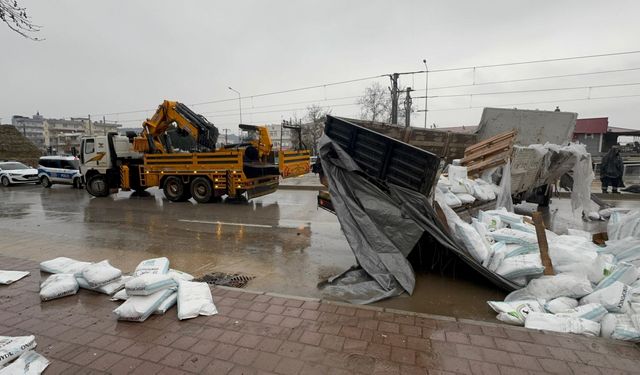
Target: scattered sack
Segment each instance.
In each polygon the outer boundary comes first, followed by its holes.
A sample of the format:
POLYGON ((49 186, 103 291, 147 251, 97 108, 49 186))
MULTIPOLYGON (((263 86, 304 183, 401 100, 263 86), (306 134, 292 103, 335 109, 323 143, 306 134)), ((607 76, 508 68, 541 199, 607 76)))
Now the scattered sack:
POLYGON ((490 233, 495 241, 500 241, 504 242, 508 244, 520 244, 524 245, 529 244, 537 244, 537 238, 535 234, 530 233, 512 229, 508 228, 503 228, 497 230, 490 233))
POLYGON ((5 336, 0 336, 0 367, 12 361, 18 357, 24 352, 36 348, 35 336, 31 335, 29 336, 19 336, 15 337, 5 336))
MULTIPOLYGON (((583 276, 577 276, 558 274, 560 275, 548 276, 544 276, 531 280, 525 289, 529 293, 537 298, 548 300, 555 298, 564 296, 574 298, 580 298, 592 292, 593 290, 591 284, 587 278, 583 276)), ((596 301, 588 301, 591 302, 598 302, 596 301)))
POLYGON ((475 200, 474 196, 471 195, 467 193, 457 193, 456 196, 461 202, 463 204, 470 204, 474 202, 475 200))
POLYGON ((113 311, 119 320, 123 320, 141 322, 145 320, 153 313, 157 310, 160 305, 173 291, 169 289, 164 289, 153 294, 144 296, 130 296, 126 301, 113 311))
POLYGON ((194 276, 190 274, 177 270, 173 269, 169 269, 168 274, 169 275, 177 282, 180 280, 188 281, 192 281, 194 278, 194 276))
POLYGON ((563 316, 574 317, 591 320, 599 323, 608 312, 601 304, 597 303, 590 303, 588 304, 582 305, 572 309, 558 313, 557 316, 563 316))
POLYGON ((486 211, 489 215, 499 216, 502 222, 508 224, 519 223, 523 223, 523 216, 512 212, 507 211, 507 209, 503 207, 498 209, 486 211))
POLYGON ((618 314, 610 313, 605 315, 601 321, 601 336, 605 338, 609 338, 626 341, 635 342, 640 342, 640 330, 637 329, 633 323, 632 319, 626 314, 618 314))
POLYGON ((451 192, 447 192, 442 194, 444 198, 444 200, 447 206, 454 208, 462 206, 462 202, 455 194, 451 192))
POLYGON ((495 272, 501 264, 505 257, 507 252, 507 245, 503 242, 497 242, 491 246, 491 252, 490 250, 491 256, 482 264, 491 271, 495 272))
POLYGON ((121 290, 112 295, 113 296, 109 299, 112 301, 126 300, 130 297, 127 294, 125 289, 121 289, 121 290))
POLYGON ((133 277, 129 276, 122 276, 118 279, 108 284, 95 288, 91 288, 86 280, 81 276, 76 276, 76 279, 80 287, 81 288, 86 289, 105 294, 111 295, 120 290, 124 288, 125 283, 133 277))
POLYGON ((478 211, 477 219, 481 222, 486 225, 488 230, 490 231, 494 231, 503 227, 502 222, 499 216, 496 216, 488 214, 481 210, 478 211))
POLYGON ((638 270, 635 266, 629 263, 624 262, 620 262, 614 267, 612 272, 599 282, 595 289, 593 290, 597 290, 608 287, 617 281, 625 284, 630 285, 637 280, 639 275, 638 270))
POLYGON ((154 314, 158 314, 160 315, 164 314, 172 307, 177 303, 178 293, 176 292, 178 291, 174 292, 170 295, 163 301, 162 302, 155 311, 154 314))
POLYGON ((600 332, 600 323, 585 319, 574 317, 564 316, 560 316, 552 314, 537 312, 531 312, 527 317, 525 323, 525 327, 531 329, 536 329, 557 332, 581 334, 589 336, 599 336, 600 332))
POLYGON ((181 320, 197 317, 199 315, 213 315, 217 314, 217 310, 214 304, 209 285, 203 282, 179 281, 178 294, 178 319, 181 320))
POLYGON ((133 274, 134 277, 140 276, 146 274, 166 274, 169 270, 169 262, 168 258, 164 257, 154 258, 145 260, 139 263, 135 270, 133 274))
POLYGON ((569 235, 574 236, 578 236, 583 238, 587 240, 588 241, 592 241, 592 234, 588 232, 582 230, 569 228, 568 230, 567 228, 568 234, 569 235))
POLYGON ((67 296, 76 294, 79 288, 78 282, 73 274, 53 274, 46 279, 40 286, 40 297, 41 301, 47 301, 67 296))
POLYGON ((598 254, 594 262, 587 270, 587 276, 590 281, 595 284, 598 284, 600 281, 611 273, 615 267, 614 260, 614 256, 611 254, 598 254))
POLYGON ((64 257, 59 257, 48 261, 40 262, 40 270, 44 272, 51 273, 60 273, 77 274, 81 273, 83 269, 92 263, 79 261, 70 258, 64 257))
POLYGON ((555 314, 573 309, 578 306, 578 302, 576 299, 567 297, 559 297, 548 301, 544 304, 544 308, 547 312, 555 314))
POLYGON ((631 291, 629 286, 615 280, 611 285, 597 290, 581 299, 579 304, 583 305, 591 303, 599 303, 610 312, 626 312, 629 308, 628 304, 631 297, 631 291))
POLYGON ((542 274, 544 270, 541 261, 539 253, 535 253, 506 257, 505 257, 495 272, 509 279, 514 279, 529 276, 542 274))
POLYGON ((0 270, 0 284, 4 285, 8 285, 16 281, 17 281, 26 276, 29 275, 29 271, 18 271, 0 270))
POLYGON ((0 368, 0 375, 39 375, 45 370, 50 363, 45 357, 32 350, 30 350, 23 353, 12 363, 3 368, 0 368))
POLYGON ((497 319, 508 324, 523 326, 527 317, 532 312, 542 312, 543 309, 539 302, 535 300, 526 300, 524 301, 514 301, 510 302, 490 301, 487 302, 492 309, 498 313, 497 319))
POLYGON ((479 263, 483 263, 489 254, 489 250, 479 233, 469 224, 461 221, 455 222, 455 235, 462 243, 467 252, 479 263))
POLYGON ((125 289, 128 296, 142 296, 149 295, 161 290, 175 288, 177 284, 173 277, 167 274, 157 274, 147 273, 129 280, 125 284, 125 289))
POLYGON ((120 270, 110 265, 109 260, 104 260, 97 263, 91 264, 84 268, 82 272, 82 276, 87 282, 90 288, 96 288, 113 282, 117 280, 121 277, 122 273, 120 270))

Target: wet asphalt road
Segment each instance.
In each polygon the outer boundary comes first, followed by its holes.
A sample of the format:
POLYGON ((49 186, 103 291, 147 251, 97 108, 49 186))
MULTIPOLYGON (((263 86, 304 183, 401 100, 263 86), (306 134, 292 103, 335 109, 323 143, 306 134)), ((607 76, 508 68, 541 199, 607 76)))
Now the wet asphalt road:
MULTIPOLYGON (((40 261, 62 256, 91 261, 109 259, 111 263, 127 272, 132 271, 141 260, 164 255, 170 259, 172 267, 199 276, 212 272, 240 273, 255 276, 246 288, 300 296, 321 297, 317 283, 354 265, 355 260, 334 215, 316 208, 316 191, 281 190, 276 193, 244 203, 197 204, 193 202, 175 203, 167 201, 160 190, 150 188, 148 196, 137 197, 126 191, 106 198, 94 198, 84 191, 58 185, 50 189, 32 185, 0 188, 0 254, 40 261)), ((387 307, 467 318, 493 320, 495 315, 487 307, 486 300, 501 300, 505 294, 486 282, 461 275, 452 276, 420 272, 418 276, 414 296, 405 295, 377 303, 387 307)), ((551 225, 561 232, 568 227, 579 227, 593 231, 600 231, 605 223, 585 224, 570 214, 568 199, 554 202, 548 215, 551 225)), ((533 208, 525 205, 520 209, 529 210, 533 208)))

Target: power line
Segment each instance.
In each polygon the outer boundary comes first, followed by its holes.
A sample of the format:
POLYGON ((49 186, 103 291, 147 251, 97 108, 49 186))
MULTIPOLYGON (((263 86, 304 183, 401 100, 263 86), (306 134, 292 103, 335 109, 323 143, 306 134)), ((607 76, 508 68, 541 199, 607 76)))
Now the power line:
MULTIPOLYGON (((442 98, 455 97, 474 96, 497 95, 505 94, 524 93, 536 92, 557 91, 577 90, 582 89, 590 89, 597 88, 614 87, 629 86, 640 85, 640 82, 636 82, 634 83, 622 83, 618 84, 598 85, 585 86, 573 87, 557 88, 535 89, 522 90, 493 92, 477 93, 453 94, 444 95, 428 96, 428 98, 442 98)), ((423 97, 414 97, 417 98, 425 98, 423 97)))

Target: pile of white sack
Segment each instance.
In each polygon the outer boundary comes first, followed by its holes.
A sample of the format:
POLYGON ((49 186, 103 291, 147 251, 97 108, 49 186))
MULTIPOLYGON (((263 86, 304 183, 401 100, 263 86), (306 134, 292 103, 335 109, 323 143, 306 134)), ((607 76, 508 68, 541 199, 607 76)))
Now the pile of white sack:
POLYGON ((163 314, 173 306, 178 304, 178 316, 180 320, 192 318, 202 315, 213 315, 217 313, 208 283, 192 282, 193 276, 183 272, 169 268, 169 260, 165 257, 143 260, 131 275, 123 275, 122 271, 114 267, 106 260, 96 263, 84 262, 64 257, 60 257, 40 263, 40 269, 44 272, 53 273, 40 285, 40 295, 42 302, 75 294, 82 288, 109 295, 112 301, 126 301, 113 311, 119 320, 143 322, 152 314, 163 314))
POLYGON ((14 337, 6 336, 0 336, 0 375, 8 375, 27 374, 34 375, 41 374, 49 364, 48 360, 34 350, 37 344, 33 335, 29 336, 18 336, 14 337))
MULTIPOLYGON (((529 278, 525 287, 509 294, 503 302, 493 301, 487 302, 498 314, 497 319, 510 324, 523 325, 528 328, 597 336, 635 342, 640 342, 640 252, 640 230, 635 230, 640 223, 640 211, 632 211, 625 215, 614 211, 608 224, 609 238, 605 246, 594 245, 588 232, 570 230, 568 235, 554 235, 548 232, 549 252, 556 275, 529 278)), ((489 236, 499 240, 505 239, 504 234, 495 229, 489 236)), ((532 239, 525 235, 518 235, 524 244, 532 239)), ((509 235, 516 237, 515 232, 509 235)))
POLYGON ((484 177, 473 180, 468 178, 467 167, 454 165, 448 166, 448 176, 441 175, 437 183, 437 188, 444 198, 444 204, 450 207, 454 208, 473 203, 476 201, 483 202, 491 201, 496 199, 496 195, 500 191, 500 187, 492 183, 489 174, 484 177))

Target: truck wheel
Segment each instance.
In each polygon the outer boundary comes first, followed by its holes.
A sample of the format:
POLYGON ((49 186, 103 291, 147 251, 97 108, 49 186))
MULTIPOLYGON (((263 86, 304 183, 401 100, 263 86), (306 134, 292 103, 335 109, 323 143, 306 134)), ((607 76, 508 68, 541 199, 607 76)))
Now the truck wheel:
POLYGON ((208 203, 212 199, 213 193, 213 188, 210 179, 203 177, 198 177, 191 181, 190 190, 191 194, 196 202, 201 203, 208 203))
POLYGON ((40 178, 40 182, 41 186, 46 187, 44 188, 49 188, 53 185, 52 184, 50 180, 47 176, 43 176, 40 178))
POLYGON ((185 190, 188 191, 182 181, 178 176, 170 176, 165 179, 163 189, 164 193, 167 199, 173 202, 178 202, 188 200, 188 196, 185 200, 186 193, 185 190))
POLYGON ((86 190, 92 195, 98 197, 105 197, 109 195, 109 188, 106 179, 105 175, 98 174, 91 177, 88 181, 86 186, 86 190))

